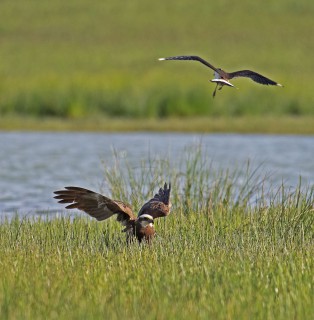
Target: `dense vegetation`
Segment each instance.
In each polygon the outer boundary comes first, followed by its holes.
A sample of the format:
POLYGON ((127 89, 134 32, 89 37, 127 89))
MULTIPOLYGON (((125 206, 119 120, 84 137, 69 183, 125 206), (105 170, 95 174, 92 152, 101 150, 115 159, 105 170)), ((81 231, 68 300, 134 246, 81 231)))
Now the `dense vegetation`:
POLYGON ((0 223, 0 259, 1 263, 0 292, 0 319, 218 319, 313 319, 314 288, 313 283, 314 255, 313 237, 314 215, 313 206, 314 190, 301 185, 295 190, 271 187, 265 179, 248 167, 246 179, 240 178, 237 172, 214 172, 199 151, 195 156, 188 152, 183 166, 172 169, 168 160, 148 160, 136 172, 126 163, 117 160, 115 167, 106 167, 105 176, 107 184, 113 197, 132 202, 136 210, 166 179, 173 182, 172 201, 173 207, 171 216, 156 222, 157 236, 151 245, 139 245, 135 243, 127 247, 121 228, 114 219, 101 223, 88 219, 68 215, 57 219, 14 218, 0 223))
POLYGON ((101 115, 112 117, 149 117, 198 116, 203 115, 220 116, 263 115, 268 114, 313 115, 312 73, 314 60, 311 54, 314 50, 312 41, 314 4, 310 1, 274 0, 263 3, 246 0, 241 2, 221 1, 198 1, 197 5, 187 0, 178 1, 164 0, 149 3, 142 0, 137 0, 127 3, 119 1, 41 1, 30 0, 26 2, 3 0, 0 4, 0 33, 1 37, 0 54, 0 116, 11 114, 76 118, 101 115), (212 71, 195 62, 158 62, 159 57, 181 54, 198 54, 228 71, 244 68, 253 69, 285 85, 285 88, 259 86, 246 79, 238 79, 233 82, 240 90, 224 88, 213 101, 212 96, 214 85, 208 82, 212 75, 212 71))

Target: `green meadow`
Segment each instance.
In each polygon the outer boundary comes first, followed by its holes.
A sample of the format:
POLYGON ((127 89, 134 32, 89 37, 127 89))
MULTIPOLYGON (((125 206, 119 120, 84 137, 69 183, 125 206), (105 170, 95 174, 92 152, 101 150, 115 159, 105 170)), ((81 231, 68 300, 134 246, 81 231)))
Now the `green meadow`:
POLYGON ((183 162, 187 165, 185 170, 171 168, 168 160, 150 160, 150 166, 142 164, 137 174, 124 161, 104 171, 105 180, 112 197, 133 203, 135 211, 147 200, 166 179, 172 182, 172 212, 167 218, 156 220, 157 235, 151 245, 133 243, 127 246, 121 227, 113 218, 101 223, 89 219, 85 216, 79 217, 68 211, 58 218, 46 219, 44 212, 42 218, 18 217, 2 221, 0 225, 0 315, 1 319, 241 319, 314 319, 314 272, 314 210, 313 206, 314 190, 301 184, 294 190, 283 185, 275 188, 269 185, 267 179, 248 167, 245 179, 240 178, 238 172, 214 172, 198 150, 195 156, 188 153, 183 162))
POLYGON ((198 2, 165 0, 149 3, 142 0, 135 0, 129 3, 118 1, 40 1, 30 0, 26 2, 3 0, 0 4, 1 17, 0 22, 0 116, 9 123, 11 117, 25 117, 87 120, 93 118, 145 119, 252 117, 259 119, 266 116, 279 118, 277 126, 281 126, 281 117, 314 119, 312 77, 314 43, 310 40, 314 31, 313 19, 314 5, 311 1, 274 0, 268 1, 267 5, 247 0, 235 2, 225 0, 212 2, 203 0, 198 2), (209 82, 213 72, 196 62, 168 61, 158 61, 159 57, 185 54, 197 54, 228 71, 243 69, 252 69, 283 84, 284 88, 257 85, 248 79, 235 79, 234 83, 239 89, 225 88, 213 99, 214 84, 209 82))

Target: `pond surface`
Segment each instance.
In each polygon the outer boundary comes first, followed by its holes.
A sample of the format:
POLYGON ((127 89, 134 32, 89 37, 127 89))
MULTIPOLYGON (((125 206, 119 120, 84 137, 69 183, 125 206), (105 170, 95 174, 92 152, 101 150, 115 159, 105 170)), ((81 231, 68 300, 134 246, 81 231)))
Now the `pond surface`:
POLYGON ((246 169, 249 160, 251 169, 260 167, 260 173, 270 173, 273 184, 280 186, 282 182, 286 185, 296 187, 301 176, 303 185, 314 185, 314 137, 310 136, 250 135, 228 134, 135 133, 120 133, 116 134, 100 133, 50 133, 0 132, 0 217, 16 214, 23 215, 34 215, 38 213, 59 211, 63 209, 53 198, 53 191, 68 185, 75 185, 98 190, 103 181, 103 162, 109 164, 114 162, 113 150, 125 157, 134 168, 140 168, 140 160, 156 157, 170 159, 171 165, 176 166, 180 159, 186 155, 188 147, 201 145, 202 151, 210 161, 212 168, 234 170, 238 168, 246 169))

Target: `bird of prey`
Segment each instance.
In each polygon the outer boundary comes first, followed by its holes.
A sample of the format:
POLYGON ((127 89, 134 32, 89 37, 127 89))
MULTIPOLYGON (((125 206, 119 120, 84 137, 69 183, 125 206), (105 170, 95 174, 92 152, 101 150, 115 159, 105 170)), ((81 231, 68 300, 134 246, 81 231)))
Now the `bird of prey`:
POLYGON ((215 67, 205 60, 198 56, 176 56, 172 57, 161 58, 158 60, 191 60, 198 61, 210 68, 214 71, 214 78, 210 81, 216 83, 216 87, 213 93, 213 97, 215 97, 217 88, 221 90, 223 86, 227 86, 234 87, 235 86, 228 81, 237 77, 247 77, 260 84, 267 85, 271 85, 282 86, 282 85, 256 72, 249 70, 242 70, 229 73, 219 68, 215 67))
POLYGON ((118 200, 113 200, 103 195, 83 188, 70 186, 54 192, 55 196, 59 203, 68 204, 65 209, 77 209, 81 210, 100 221, 107 219, 116 214, 116 219, 125 227, 123 232, 126 232, 128 243, 135 236, 139 242, 145 241, 150 242, 155 234, 154 223, 154 219, 161 217, 165 217, 169 215, 171 205, 170 200, 171 184, 168 185, 165 183, 163 188, 160 188, 153 198, 144 204, 138 213, 138 217, 134 214, 130 205, 118 200))

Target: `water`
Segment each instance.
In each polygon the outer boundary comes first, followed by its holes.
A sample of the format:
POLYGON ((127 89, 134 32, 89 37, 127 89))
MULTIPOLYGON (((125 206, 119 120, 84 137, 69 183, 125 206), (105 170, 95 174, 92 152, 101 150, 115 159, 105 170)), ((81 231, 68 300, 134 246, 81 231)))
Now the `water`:
POLYGON ((296 187, 301 175, 303 184, 312 185, 314 181, 314 136, 291 136, 216 134, 136 133, 120 134, 94 133, 31 133, 17 132, 9 133, 1 132, 0 137, 0 217, 11 215, 17 213, 21 215, 34 215, 38 213, 60 211, 62 207, 53 199, 53 191, 68 185, 75 185, 98 190, 103 181, 103 161, 108 165, 113 164, 113 150, 126 158, 133 168, 138 168, 140 160, 156 157, 170 159, 171 165, 175 166, 186 153, 186 147, 201 144, 203 151, 209 159, 213 168, 234 170, 236 168, 245 170, 249 160, 253 169, 261 165, 260 173, 266 172, 271 174, 272 183, 279 186, 282 182, 289 186, 296 187))

